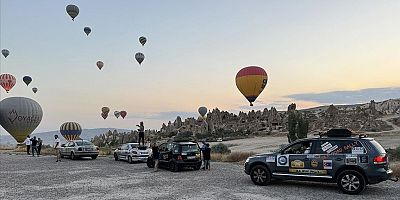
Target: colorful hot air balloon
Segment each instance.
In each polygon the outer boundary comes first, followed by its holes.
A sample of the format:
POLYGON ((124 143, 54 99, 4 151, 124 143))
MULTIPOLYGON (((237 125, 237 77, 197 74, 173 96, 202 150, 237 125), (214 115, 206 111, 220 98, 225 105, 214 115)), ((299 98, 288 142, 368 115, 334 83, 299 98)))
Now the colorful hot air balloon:
POLYGON ((23 81, 27 86, 31 83, 32 79, 32 78, 28 76, 24 76, 23 79, 23 81))
POLYGON ((139 52, 135 54, 135 58, 140 65, 143 61, 145 57, 143 53, 141 53, 139 52))
POLYGON ((10 134, 11 134, 18 143, 22 143, 28 135, 32 133, 40 123, 42 119, 43 114, 41 106, 35 101, 31 99, 23 97, 10 97, 0 101, 0 123, 3 128, 10 134))
POLYGON ((114 114, 116 118, 119 118, 120 114, 120 112, 119 111, 115 111, 114 114))
POLYGON ((123 119, 124 119, 127 114, 127 112, 125 111, 120 111, 120 114, 123 119))
POLYGON ((102 119, 106 119, 108 117, 108 113, 103 113, 105 112, 101 113, 101 116, 104 118, 102 119))
POLYGON ((253 103, 266 86, 268 79, 267 73, 266 72, 263 68, 256 66, 249 66, 242 69, 237 73, 236 78, 236 85, 239 90, 245 97, 250 103, 250 106, 253 106, 253 103))
POLYGON ((39 88, 34 87, 33 89, 32 87, 32 91, 35 93, 37 93, 38 89, 39 88))
POLYGON ((9 54, 10 53, 9 50, 5 49, 2 50, 2 54, 6 59, 9 54))
POLYGON ((139 41, 142 45, 143 46, 144 46, 147 40, 146 37, 142 36, 140 38, 139 36, 139 41))
POLYGON ((101 113, 105 113, 108 114, 110 110, 108 107, 102 107, 101 111, 103 112, 101 113))
POLYGON ((207 114, 208 110, 206 107, 202 106, 203 107, 199 107, 198 110, 199 114, 204 118, 205 115, 207 114))
POLYGON ((78 16, 79 12, 79 8, 75 5, 69 5, 66 7, 66 11, 68 14, 72 19, 74 22, 74 19, 78 16))
POLYGON ((101 61, 97 61, 97 63, 96 64, 99 69, 100 71, 104 65, 105 64, 101 61))
POLYGON ((82 131, 81 127, 78 123, 74 122, 66 122, 61 125, 60 130, 61 135, 67 140, 69 141, 78 139, 82 131))
POLYGON ((91 33, 91 28, 89 27, 84 27, 84 32, 85 32, 87 36, 91 33))
POLYGON ((5 89, 7 93, 13 88, 16 83, 16 80, 14 76, 10 74, 1 74, 0 77, 0 85, 5 89))

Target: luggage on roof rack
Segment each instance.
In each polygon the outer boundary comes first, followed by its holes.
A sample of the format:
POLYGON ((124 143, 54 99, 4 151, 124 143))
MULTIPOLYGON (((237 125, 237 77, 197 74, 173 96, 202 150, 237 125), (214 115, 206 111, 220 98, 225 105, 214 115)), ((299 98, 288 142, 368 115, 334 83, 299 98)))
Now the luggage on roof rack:
POLYGON ((351 137, 352 135, 352 131, 348 130, 350 129, 342 128, 333 128, 335 129, 331 129, 326 133, 327 137, 351 137))

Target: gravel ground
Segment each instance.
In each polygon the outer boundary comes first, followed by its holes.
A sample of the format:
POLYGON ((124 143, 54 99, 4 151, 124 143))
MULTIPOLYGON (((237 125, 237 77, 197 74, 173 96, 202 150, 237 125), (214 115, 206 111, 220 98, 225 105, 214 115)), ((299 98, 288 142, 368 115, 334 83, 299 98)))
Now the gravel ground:
POLYGON ((345 195, 338 191, 336 185, 330 184, 284 181, 268 186, 255 186, 243 171, 243 167, 237 164, 225 163, 212 163, 212 171, 194 171, 190 170, 174 173, 162 169, 157 172, 152 172, 144 163, 134 164, 129 164, 125 162, 118 162, 109 157, 101 157, 95 160, 86 159, 78 160, 71 160, 65 159, 60 163, 55 162, 55 158, 50 156, 32 157, 25 155, 16 155, 0 154, 0 199, 66 199, 70 200, 77 199, 209 199, 398 199, 400 192, 400 184, 389 181, 374 185, 368 186, 362 195, 355 196, 345 195))

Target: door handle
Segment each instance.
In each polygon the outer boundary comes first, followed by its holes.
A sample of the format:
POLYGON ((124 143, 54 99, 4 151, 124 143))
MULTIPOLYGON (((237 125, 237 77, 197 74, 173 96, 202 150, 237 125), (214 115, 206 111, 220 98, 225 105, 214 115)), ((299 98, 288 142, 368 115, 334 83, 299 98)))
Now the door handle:
POLYGON ((344 159, 340 158, 337 158, 334 160, 338 161, 342 161, 344 159))

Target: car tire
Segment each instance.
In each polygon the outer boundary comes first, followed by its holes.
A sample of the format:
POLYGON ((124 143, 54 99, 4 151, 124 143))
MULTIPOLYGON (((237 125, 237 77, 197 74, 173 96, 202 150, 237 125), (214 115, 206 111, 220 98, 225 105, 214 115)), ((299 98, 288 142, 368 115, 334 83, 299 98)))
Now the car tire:
POLYGON ((128 163, 131 164, 133 163, 133 161, 131 156, 128 156, 128 163))
POLYGON ((337 184, 341 191, 346 194, 350 194, 353 195, 361 193, 365 188, 366 186, 366 181, 364 177, 360 172, 353 170, 345 170, 339 174, 337 180, 337 184))
POLYGON ((98 156, 96 154, 95 156, 91 156, 92 159, 96 159, 98 156))
POLYGON ((169 166, 170 171, 173 172, 178 172, 179 170, 178 166, 177 165, 174 161, 170 161, 169 166))
POLYGON ((62 155, 60 155, 60 158, 64 158, 64 156, 62 155))
POLYGON ((114 152, 114 157, 115 161, 119 161, 119 158, 117 154, 115 153, 114 152))
POLYGON ((201 166, 201 164, 194 167, 195 170, 200 170, 201 166))
POLYGON ((148 168, 154 168, 155 167, 155 163, 153 159, 152 158, 148 158, 146 163, 147 163, 148 168))
POLYGON ((77 158, 74 153, 75 152, 71 152, 70 158, 72 159, 70 160, 76 160, 77 158))
POLYGON ((266 167, 262 165, 257 165, 251 168, 250 174, 251 180, 252 180, 254 184, 259 185, 267 185, 271 183, 271 174, 267 167, 266 167))

